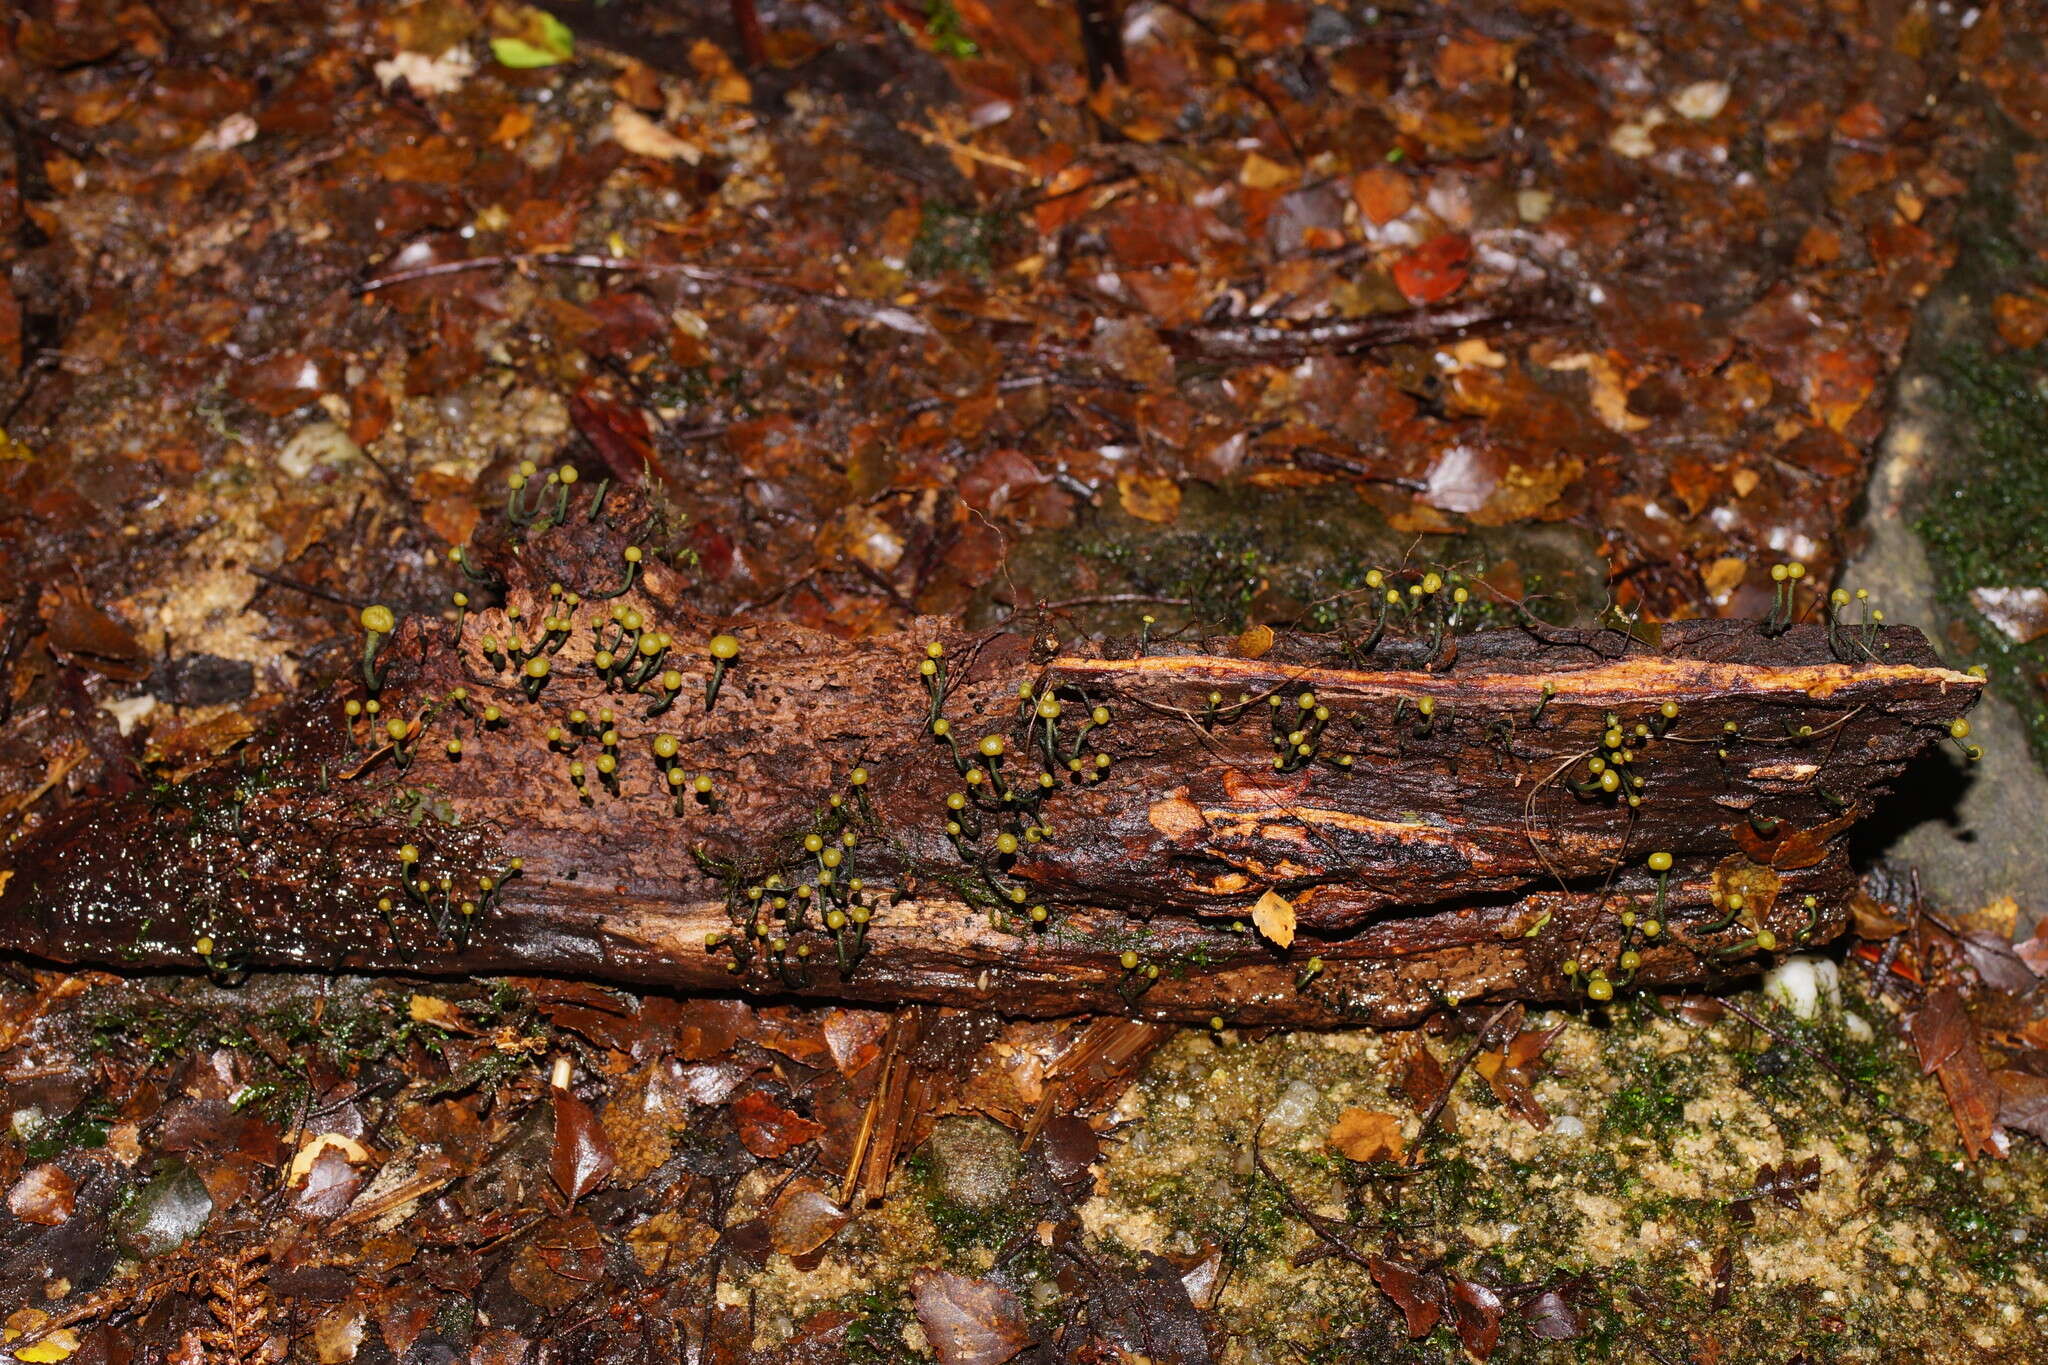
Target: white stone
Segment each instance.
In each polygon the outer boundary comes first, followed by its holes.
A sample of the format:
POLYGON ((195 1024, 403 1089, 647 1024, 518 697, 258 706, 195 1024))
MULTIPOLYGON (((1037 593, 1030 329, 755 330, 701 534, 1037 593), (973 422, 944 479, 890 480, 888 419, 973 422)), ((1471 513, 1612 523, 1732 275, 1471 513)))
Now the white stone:
MULTIPOLYGON (((386 90, 403 77, 416 95, 427 96, 455 93, 476 71, 476 57, 465 47, 458 45, 434 59, 419 52, 401 51, 392 58, 374 63, 373 72, 386 90)), ((540 92, 544 98, 549 92, 540 92)))
POLYGON ((1285 1087, 1280 1096, 1266 1114, 1266 1122, 1269 1128, 1279 1131, 1291 1131, 1300 1129, 1309 1121, 1320 1098, 1319 1090, 1303 1080, 1295 1080, 1285 1087))
POLYGON ((1671 97, 1670 104, 1673 110, 1688 119, 1699 121, 1710 120, 1722 112, 1731 94, 1729 82, 1706 80, 1689 84, 1671 97))
POLYGON ((362 457, 361 449, 338 424, 331 422, 317 422, 303 427, 292 436, 278 453, 277 464, 282 471, 294 478, 305 478, 319 464, 345 462, 362 457))
POLYGON ((1819 1017, 1823 1005, 1833 1008, 1840 1007, 1840 986, 1839 969, 1833 961, 1807 956, 1795 956, 1785 960, 1767 974, 1764 981, 1764 994, 1779 1003, 1798 1019, 1810 1021, 1819 1017))

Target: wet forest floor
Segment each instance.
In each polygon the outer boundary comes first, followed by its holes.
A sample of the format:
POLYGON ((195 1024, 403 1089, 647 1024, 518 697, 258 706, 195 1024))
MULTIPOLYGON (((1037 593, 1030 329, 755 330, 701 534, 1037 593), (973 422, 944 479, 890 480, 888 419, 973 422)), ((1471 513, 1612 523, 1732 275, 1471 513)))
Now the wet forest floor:
POLYGON ((670 553, 709 614, 866 635, 935 615, 1077 636, 1349 627, 1375 567, 1445 565, 1475 586, 1474 624, 1765 615, 1784 561, 1868 612, 1909 613, 1956 664, 1985 663, 1998 696, 1975 720, 1985 763, 1933 762, 1871 833, 1852 937, 1723 999, 1634 992, 1564 1010, 1449 1006, 1421 1030, 1286 1033, 689 999, 567 981, 82 973, 11 961, 0 984, 0 1328, 18 1360, 1150 1362, 2048 1360, 2048 943, 2029 789, 2048 754, 2048 26, 2030 6, 1578 4, 698 4, 106 4, 25 6, 0 39, 0 427, 0 862, 91 793, 171 786, 355 665, 362 606, 452 617, 465 545, 526 462, 649 487, 685 535, 670 553), (873 1115, 898 1103, 875 1169, 873 1115))

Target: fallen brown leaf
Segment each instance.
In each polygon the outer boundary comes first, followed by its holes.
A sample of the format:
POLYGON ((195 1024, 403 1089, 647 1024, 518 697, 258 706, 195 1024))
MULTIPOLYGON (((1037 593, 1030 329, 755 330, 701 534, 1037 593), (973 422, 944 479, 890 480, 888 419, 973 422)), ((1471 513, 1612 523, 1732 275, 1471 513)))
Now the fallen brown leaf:
POLYGON ((589 1106, 567 1089, 553 1090, 554 1133, 550 1169, 554 1184, 572 1204, 604 1183, 616 1165, 612 1143, 589 1106))
POLYGON ((912 1278, 916 1314, 939 1365, 1002 1365, 1022 1351, 1031 1339, 1021 1305, 1013 1294, 1000 1286, 940 1270, 926 1270, 912 1278))
POLYGON ((1404 1141, 1399 1118, 1391 1115, 1352 1106, 1343 1111, 1329 1131, 1326 1143, 1353 1161, 1364 1162, 1399 1161, 1404 1149, 1404 1141))

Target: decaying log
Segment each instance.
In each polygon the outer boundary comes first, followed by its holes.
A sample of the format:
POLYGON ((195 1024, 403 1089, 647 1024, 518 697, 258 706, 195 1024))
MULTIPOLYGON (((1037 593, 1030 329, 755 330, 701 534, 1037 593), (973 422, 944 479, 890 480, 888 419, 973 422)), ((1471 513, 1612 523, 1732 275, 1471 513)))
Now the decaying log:
POLYGON ((1451 999, 1572 997, 1587 984, 1713 982, 1839 930, 1852 884, 1844 838, 1908 761, 1975 702, 1979 680, 1942 667, 1916 631, 1892 627, 1844 638, 1814 623, 1771 634, 1740 621, 1671 624, 1653 646, 1617 630, 1506 629, 1443 640, 1283 638, 1260 658, 1235 657, 1228 645, 1104 646, 942 627, 853 643, 791 625, 706 622, 688 606, 688 576, 666 565, 660 525, 638 496, 617 493, 587 516, 583 499, 471 551, 477 599, 462 621, 407 618, 377 658, 379 714, 349 718, 343 703, 370 699, 360 677, 297 704, 266 737, 174 782, 85 803, 13 853, 0 883, 0 947, 60 961, 469 973, 553 972, 685 988, 967 1004, 1032 1016, 1082 1011, 1300 1025, 1414 1020, 1451 999), (557 616, 574 618, 540 681, 523 678, 515 657, 557 616), (709 707, 707 638, 723 626, 740 645, 709 707), (667 650, 638 654, 613 608, 638 612, 641 637, 669 633, 667 650), (636 690, 633 661, 598 672, 603 645, 654 669, 636 690), (1596 758, 1623 777, 1618 795, 1601 792, 1596 758), (592 598, 570 608, 548 585, 564 583, 592 598))

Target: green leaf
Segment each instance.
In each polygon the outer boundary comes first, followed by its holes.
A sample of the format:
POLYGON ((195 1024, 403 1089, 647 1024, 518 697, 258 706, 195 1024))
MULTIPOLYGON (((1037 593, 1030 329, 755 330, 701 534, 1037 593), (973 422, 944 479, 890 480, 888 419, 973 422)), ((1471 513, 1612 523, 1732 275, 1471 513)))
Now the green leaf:
POLYGON ((527 69, 556 65, 569 60, 573 54, 574 42, 573 33, 565 23, 545 11, 533 10, 524 31, 520 35, 494 38, 491 42, 492 53, 498 62, 510 68, 527 69))

